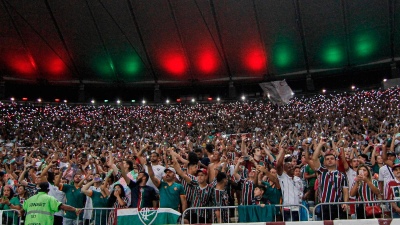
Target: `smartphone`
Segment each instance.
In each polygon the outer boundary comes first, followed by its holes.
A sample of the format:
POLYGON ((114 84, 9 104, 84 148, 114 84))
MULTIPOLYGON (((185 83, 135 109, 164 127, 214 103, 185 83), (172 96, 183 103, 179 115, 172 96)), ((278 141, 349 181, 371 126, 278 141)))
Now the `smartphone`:
POLYGON ((245 161, 248 161, 249 160, 249 156, 245 156, 243 157, 245 161))
POLYGON ((360 170, 358 171, 359 175, 365 176, 364 175, 364 170, 360 170))
POLYGON ((94 182, 98 182, 102 180, 101 179, 100 177, 95 177, 94 180, 94 182))

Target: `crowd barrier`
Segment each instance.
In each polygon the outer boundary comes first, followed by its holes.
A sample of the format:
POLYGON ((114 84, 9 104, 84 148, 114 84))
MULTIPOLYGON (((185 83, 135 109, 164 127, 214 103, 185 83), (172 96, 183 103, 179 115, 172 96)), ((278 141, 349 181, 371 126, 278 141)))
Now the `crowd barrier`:
MULTIPOLYGON (((114 219, 116 218, 115 212, 115 208, 83 208, 82 210, 83 220, 84 224, 95 225, 105 225, 110 224, 110 216, 114 219), (114 214, 115 215, 110 215, 112 214, 114 214)), ((79 220, 79 218, 76 219, 79 220)))
POLYGON ((360 219, 383 218, 394 218, 398 215, 400 216, 400 214, 393 215, 395 214, 391 209, 391 203, 395 202, 399 203, 399 200, 380 200, 378 201, 361 201, 347 202, 325 203, 320 203, 315 206, 313 210, 314 220, 324 220, 351 219, 360 219), (343 205, 348 205, 344 209, 343 205))
POLYGON ((10 209, 8 210, 0 210, 0 224, 3 225, 17 225, 21 222, 19 221, 24 219, 22 218, 20 218, 18 212, 18 210, 10 209))
POLYGON ((193 224, 227 223, 262 222, 291 221, 297 220, 308 221, 310 216, 308 208, 300 204, 294 204, 292 205, 266 205, 262 207, 258 205, 246 206, 234 206, 212 207, 194 207, 186 209, 182 214, 181 225, 186 223, 193 224))

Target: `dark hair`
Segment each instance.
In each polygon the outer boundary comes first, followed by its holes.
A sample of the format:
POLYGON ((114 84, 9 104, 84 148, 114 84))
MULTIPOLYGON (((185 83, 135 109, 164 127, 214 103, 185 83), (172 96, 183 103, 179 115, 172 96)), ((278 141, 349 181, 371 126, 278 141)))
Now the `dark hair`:
POLYGON ((157 157, 159 157, 159 153, 155 152, 153 152, 149 155, 156 154, 157 157))
POLYGON ((125 197, 125 191, 122 185, 120 184, 116 184, 114 185, 114 189, 111 193, 108 199, 107 204, 108 207, 114 207, 114 203, 118 200, 117 199, 114 195, 116 185, 117 187, 118 185, 121 189, 121 192, 120 197, 123 198, 125 197))
POLYGON ((149 177, 148 173, 144 172, 146 171, 142 171, 138 173, 143 173, 143 174, 146 179, 146 183, 149 179, 149 177))
POLYGON ((266 187, 263 185, 256 185, 255 188, 259 188, 261 190, 265 193, 266 191, 266 187))
POLYGON ((206 147, 207 152, 212 153, 214 149, 214 146, 211 144, 207 144, 206 147))
POLYGON ((55 178, 55 176, 53 172, 47 172, 47 179, 49 182, 53 182, 55 178))
POLYGON ((227 177, 226 173, 222 172, 218 172, 217 176, 216 177, 218 183, 222 181, 223 179, 227 178, 227 177))
POLYGON ((202 153, 203 152, 201 148, 197 148, 193 151, 196 153, 202 153))
POLYGON ((369 159, 368 155, 364 154, 360 154, 359 156, 360 156, 366 160, 367 162, 369 159))
POLYGON ((5 185, 7 186, 4 186, 2 191, 3 191, 3 193, 0 194, 3 196, 4 196, 4 192, 4 188, 7 187, 10 189, 10 196, 8 198, 9 200, 14 197, 15 194, 13 188, 9 185, 5 185))
POLYGON ((189 152, 188 156, 189 164, 194 164, 198 165, 197 164, 199 160, 199 159, 196 153, 192 152, 189 152))
POLYGON ((125 161, 129 166, 129 171, 132 171, 133 169, 133 162, 131 160, 127 159, 126 159, 122 161, 125 161))

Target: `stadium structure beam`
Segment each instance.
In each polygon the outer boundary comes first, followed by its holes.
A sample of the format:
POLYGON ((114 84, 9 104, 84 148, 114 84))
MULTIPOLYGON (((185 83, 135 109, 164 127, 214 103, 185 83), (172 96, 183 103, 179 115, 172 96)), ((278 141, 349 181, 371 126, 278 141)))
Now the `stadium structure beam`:
MULTIPOLYGON (((262 44, 263 52, 265 59, 267 59, 267 54, 266 50, 265 43, 263 36, 261 32, 260 22, 259 20, 258 13, 256 5, 255 0, 252 1, 253 5, 253 6, 257 28, 261 43, 262 44)), ((267 62, 266 69, 266 73, 264 75, 264 80, 265 80, 270 76, 269 71, 269 65, 267 62)))
POLYGON ((223 60, 228 73, 229 79, 231 82, 232 80, 232 74, 231 69, 228 62, 224 45, 222 39, 220 28, 217 17, 216 12, 215 6, 214 4, 214 0, 210 0, 210 5, 213 17, 213 18, 217 32, 218 38, 219 43, 221 47, 223 60))
POLYGON ((303 52, 303 55, 305 63, 307 74, 310 74, 310 69, 306 43, 304 30, 304 26, 302 20, 301 12, 300 8, 300 4, 299 0, 293 0, 294 5, 295 9, 296 17, 296 25, 297 25, 301 40, 303 52))
POLYGON ((9 1, 6 4, 6 0, 2 0, 3 5, 6 11, 9 18, 10 18, 11 22, 19 37, 21 41, 26 54, 32 66, 41 78, 43 75, 40 69, 37 67, 33 57, 32 53, 27 44, 26 41, 23 36, 11 14, 7 6, 7 4, 8 3, 10 5, 9 1))
POLYGON ((194 79, 190 64, 190 60, 188 57, 187 51, 185 47, 182 35, 178 25, 177 19, 175 14, 174 9, 172 5, 171 0, 168 0, 168 3, 172 18, 173 18, 174 24, 177 31, 179 40, 183 51, 184 53, 184 57, 189 70, 190 76, 192 81, 194 81, 194 79))
POLYGON ((89 4, 88 0, 85 1, 91 17, 95 26, 97 34, 102 44, 103 50, 104 50, 106 54, 112 71, 116 79, 116 81, 119 81, 119 77, 118 74, 115 69, 114 64, 109 51, 107 47, 104 39, 102 35, 99 27, 97 23, 92 10, 89 4))
POLYGON ((135 26, 136 31, 138 35, 139 39, 144 51, 147 62, 148 61, 151 73, 153 76, 153 77, 155 84, 158 84, 158 77, 155 72, 154 67, 150 58, 146 45, 145 45, 142 33, 134 11, 134 8, 132 4, 131 0, 127 0, 128 5, 133 22, 135 26))
POLYGON ((59 37, 66 51, 76 73, 77 73, 78 77, 79 80, 82 81, 82 77, 81 74, 78 69, 70 51, 65 40, 64 35, 63 35, 55 17, 51 7, 48 0, 45 0, 45 4, 48 11, 50 15, 56 30, 59 37))
POLYGON ((350 55, 349 51, 350 47, 349 35, 348 26, 347 13, 347 9, 346 0, 340 0, 341 4, 343 20, 343 26, 345 34, 346 53, 347 61, 347 66, 349 67, 351 66, 350 61, 350 55))
POLYGON ((314 91, 315 89, 314 84, 311 73, 310 72, 309 60, 307 51, 307 47, 305 37, 304 27, 302 19, 299 0, 293 0, 294 5, 295 9, 296 18, 296 22, 300 36, 302 45, 304 61, 305 61, 306 73, 306 87, 308 91, 314 91))

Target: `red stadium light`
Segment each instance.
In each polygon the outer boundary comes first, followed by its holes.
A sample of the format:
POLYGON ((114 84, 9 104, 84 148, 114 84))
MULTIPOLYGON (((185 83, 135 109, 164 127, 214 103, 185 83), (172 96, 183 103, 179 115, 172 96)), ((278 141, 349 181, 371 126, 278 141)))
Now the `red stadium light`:
POLYGON ((176 53, 172 53, 165 55, 163 59, 162 60, 162 64, 165 70, 170 73, 177 76, 182 75, 186 72, 187 67, 184 56, 182 54, 176 53))
POLYGON ((178 102, 181 102, 181 99, 180 98, 175 100, 178 102))
POLYGON ((257 72, 264 70, 265 70, 266 66, 266 59, 263 50, 259 49, 254 49, 250 51, 246 54, 245 62, 246 66, 246 67, 252 71, 257 72))
POLYGON ((55 99, 55 102, 60 102, 60 99, 55 99))
POLYGON ((22 98, 23 101, 27 101, 29 99, 25 97, 22 98))
POLYGON ((212 101, 214 99, 211 97, 206 98, 209 100, 207 101, 212 101))
POLYGON ((217 58, 215 54, 212 53, 214 52, 208 51, 204 52, 203 52, 198 61, 198 66, 201 71, 202 72, 208 74, 213 72, 217 69, 218 65, 217 58))

